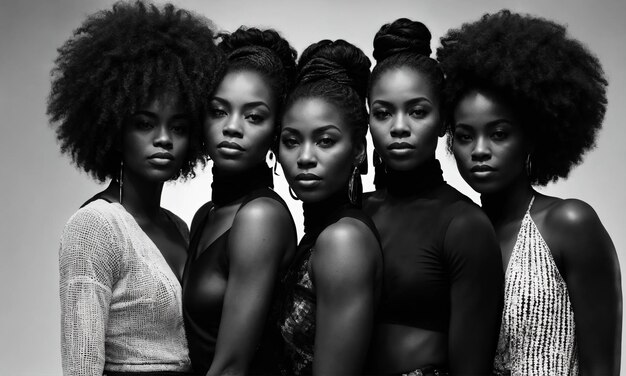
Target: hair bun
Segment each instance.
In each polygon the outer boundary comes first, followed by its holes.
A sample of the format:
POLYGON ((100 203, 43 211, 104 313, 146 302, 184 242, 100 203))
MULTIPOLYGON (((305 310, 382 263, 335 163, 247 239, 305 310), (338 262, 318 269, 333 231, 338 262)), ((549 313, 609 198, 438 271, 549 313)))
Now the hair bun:
POLYGON ((375 35, 373 44, 374 48, 373 57, 379 62, 392 55, 407 52, 422 55, 429 57, 432 52, 430 45, 432 36, 429 30, 423 23, 405 18, 400 18, 391 23, 383 25, 375 35))
POLYGON ((335 41, 327 40, 323 40, 310 46, 303 52, 298 65, 298 70, 297 83, 301 84, 313 82, 324 79, 328 79, 342 85, 350 86, 357 94, 363 100, 366 96, 371 63, 368 57, 364 54, 362 50, 345 40, 340 39, 335 41))
POLYGON ((222 33, 218 35, 221 39, 218 47, 227 54, 229 60, 235 60, 252 55, 264 54, 270 52, 278 57, 287 76, 288 80, 295 77, 297 52, 290 45, 276 30, 270 29, 262 30, 253 27, 249 28, 242 26, 232 33, 222 33))

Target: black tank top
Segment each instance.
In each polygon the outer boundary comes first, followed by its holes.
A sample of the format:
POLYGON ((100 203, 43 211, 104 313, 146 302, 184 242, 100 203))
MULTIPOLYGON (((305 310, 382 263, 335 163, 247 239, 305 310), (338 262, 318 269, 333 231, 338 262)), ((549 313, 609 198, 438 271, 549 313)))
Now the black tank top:
MULTIPOLYGON (((221 313, 225 287, 222 280, 213 279, 215 265, 226 274, 228 270, 227 248, 230 230, 226 231, 214 241, 200 254, 198 247, 202 230, 214 205, 212 201, 199 208, 192 225, 189 255, 185 269, 183 281, 183 313, 186 329, 190 358, 195 372, 204 375, 208 370, 213 360, 221 317, 221 313), (216 254, 220 257, 216 264, 214 258, 216 254)), ((257 352, 249 368, 251 374, 276 374, 277 370, 276 352, 279 348, 279 335, 274 324, 276 321, 275 312, 270 312, 257 352)), ((269 198, 279 202, 285 209, 289 210, 286 204, 278 194, 269 188, 260 188, 246 195, 237 212, 248 203, 258 198, 269 198)), ((281 278, 280 274, 277 279, 281 278)))

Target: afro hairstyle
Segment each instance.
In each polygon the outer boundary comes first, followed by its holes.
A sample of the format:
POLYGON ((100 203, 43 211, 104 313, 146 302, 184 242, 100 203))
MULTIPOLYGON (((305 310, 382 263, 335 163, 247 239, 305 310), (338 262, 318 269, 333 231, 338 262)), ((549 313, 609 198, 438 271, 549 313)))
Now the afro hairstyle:
POLYGON ((464 24, 461 28, 450 30, 441 40, 441 46, 437 51, 437 56, 446 75, 444 94, 444 109, 449 135, 449 147, 452 142, 453 123, 452 116, 455 105, 471 90, 487 90, 502 98, 520 117, 521 124, 531 139, 533 150, 531 154, 532 170, 529 177, 532 185, 542 185, 567 177, 572 167, 581 163, 583 154, 595 146, 596 135, 602 124, 607 106, 606 89, 608 84, 599 60, 580 42, 568 36, 565 26, 543 18, 503 10, 494 14, 486 14, 478 21, 464 24))
POLYGON ((225 59, 222 52, 216 47, 213 26, 208 19, 168 4, 161 7, 142 1, 130 2, 117 2, 110 10, 103 10, 90 15, 60 48, 51 74, 52 82, 47 109, 51 123, 56 127, 56 133, 62 152, 69 154, 76 165, 99 181, 117 177, 121 158, 120 148, 122 128, 132 114, 156 96, 166 92, 176 93, 191 116, 190 144, 186 159, 180 171, 174 178, 194 176, 194 165, 203 159, 201 151, 201 121, 210 96, 225 71, 225 59))

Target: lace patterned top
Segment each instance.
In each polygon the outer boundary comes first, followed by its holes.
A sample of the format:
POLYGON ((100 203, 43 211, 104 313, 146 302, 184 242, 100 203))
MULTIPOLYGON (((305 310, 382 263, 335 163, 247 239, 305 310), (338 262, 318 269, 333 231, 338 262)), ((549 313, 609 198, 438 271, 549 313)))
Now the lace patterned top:
POLYGON ((366 224, 379 240, 379 235, 373 222, 364 212, 349 205, 332 206, 337 202, 330 201, 325 205, 323 204, 316 208, 319 213, 326 213, 325 218, 317 218, 315 225, 307 225, 307 214, 305 208, 305 234, 299 244, 295 258, 283 280, 283 296, 281 300, 282 306, 280 310, 279 328, 284 340, 284 355, 279 364, 281 375, 312 375, 315 333, 316 298, 309 272, 309 264, 314 251, 314 246, 320 233, 330 225, 345 217, 354 218, 366 224))
MULTIPOLYGON (((143 231, 132 216, 119 204, 97 199, 80 209, 70 218, 63 231, 59 253, 60 275, 61 329, 62 364, 64 375, 81 376, 86 375, 101 376, 104 370, 122 372, 173 371, 187 371, 191 369, 183 323, 180 283, 157 247, 143 231)), ((181 236, 187 237, 187 225, 171 213, 166 212, 181 231, 181 236)))
POLYGON ((505 302, 497 351, 494 363, 495 373, 501 375, 578 375, 578 356, 574 316, 568 293, 567 286, 554 261, 551 252, 530 215, 530 209, 534 200, 533 196, 524 218, 510 259, 505 278, 505 302))

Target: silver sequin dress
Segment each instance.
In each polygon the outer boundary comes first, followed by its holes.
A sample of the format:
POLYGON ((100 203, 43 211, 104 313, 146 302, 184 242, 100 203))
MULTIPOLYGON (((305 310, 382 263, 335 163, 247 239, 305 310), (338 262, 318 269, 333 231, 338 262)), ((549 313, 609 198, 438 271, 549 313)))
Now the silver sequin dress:
POLYGON ((495 373, 501 375, 578 375, 578 353, 576 340, 574 315, 566 284, 555 264, 552 254, 530 215, 530 209, 534 200, 534 196, 523 219, 505 276, 505 297, 501 328, 494 365, 495 373))

